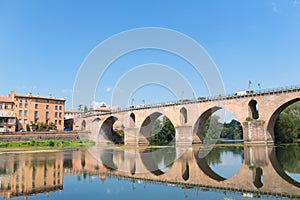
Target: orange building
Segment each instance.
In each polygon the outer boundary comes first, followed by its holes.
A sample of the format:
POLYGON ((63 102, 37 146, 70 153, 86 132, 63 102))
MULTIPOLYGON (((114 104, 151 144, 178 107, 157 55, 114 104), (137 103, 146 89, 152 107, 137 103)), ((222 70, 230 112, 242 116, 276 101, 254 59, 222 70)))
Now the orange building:
POLYGON ((8 96, 8 97, 14 104, 14 110, 17 121, 18 130, 25 129, 27 124, 39 122, 48 124, 51 122, 55 123, 57 130, 64 130, 64 115, 65 99, 61 99, 52 97, 51 95, 48 97, 33 96, 31 92, 28 95, 16 94, 12 90, 8 96))
POLYGON ((0 97, 0 132, 14 132, 16 128, 16 119, 14 109, 14 100, 13 102, 10 98, 4 97, 0 97))

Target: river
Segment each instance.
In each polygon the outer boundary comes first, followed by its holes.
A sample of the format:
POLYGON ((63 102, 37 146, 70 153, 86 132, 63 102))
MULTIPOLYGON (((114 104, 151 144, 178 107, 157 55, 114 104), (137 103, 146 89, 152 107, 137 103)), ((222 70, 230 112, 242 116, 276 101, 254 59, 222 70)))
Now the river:
POLYGON ((241 144, 217 144, 204 155, 200 152, 204 148, 200 146, 186 147, 172 147, 158 148, 111 146, 97 146, 86 148, 71 148, 43 149, 39 148, 5 149, 0 149, 0 199, 70 199, 74 200, 85 199, 205 199, 231 199, 252 198, 267 199, 300 198, 300 146, 296 144, 279 146, 269 145, 261 145, 249 146, 241 144))

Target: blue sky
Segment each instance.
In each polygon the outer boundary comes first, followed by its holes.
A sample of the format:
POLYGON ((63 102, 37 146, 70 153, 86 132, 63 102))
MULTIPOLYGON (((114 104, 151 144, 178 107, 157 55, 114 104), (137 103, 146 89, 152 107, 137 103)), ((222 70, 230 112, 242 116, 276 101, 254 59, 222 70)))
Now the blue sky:
MULTIPOLYGON (((192 38, 205 48, 219 69, 227 93, 247 89, 249 80, 251 80, 253 89, 258 89, 258 82, 262 88, 270 88, 300 84, 299 78, 300 72, 300 1, 296 0, 275 1, 263 0, 239 1, 235 0, 219 1, 154 1, 105 1, 47 0, 43 1, 35 0, 24 1, 6 0, 0 0, 0 67, 1 71, 0 88, 0 95, 6 96, 11 89, 18 93, 25 93, 32 92, 46 97, 50 93, 57 97, 63 97, 67 99, 66 108, 72 108, 72 95, 74 82, 79 69, 84 60, 93 49, 100 43, 111 36, 130 29, 146 27, 161 27, 176 30, 192 38)), ((134 52, 119 59, 108 69, 99 83, 95 96, 95 102, 110 102, 112 90, 122 75, 132 68, 140 64, 152 62, 165 63, 173 67, 187 79, 195 90, 195 97, 208 95, 203 80, 194 73, 192 69, 174 56, 166 53, 153 50, 134 52)), ((146 104, 173 100, 177 99, 171 92, 164 88, 154 84, 143 87, 133 92, 134 104, 140 104, 146 101, 146 104)), ((184 98, 192 98, 192 96, 187 96, 183 93, 184 98)))

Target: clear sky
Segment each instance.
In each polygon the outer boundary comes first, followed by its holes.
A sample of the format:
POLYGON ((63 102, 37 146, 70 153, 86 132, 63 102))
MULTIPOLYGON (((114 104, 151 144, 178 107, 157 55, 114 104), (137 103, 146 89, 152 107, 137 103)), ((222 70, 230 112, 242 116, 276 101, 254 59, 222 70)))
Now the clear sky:
MULTIPOLYGON (((264 88, 270 88, 300 84, 299 78, 300 72, 300 0, 263 0, 247 0, 243 1, 231 0, 221 1, 213 0, 177 1, 173 0, 129 1, 122 0, 94 1, 60 0, 30 0, 26 1, 6 0, 0 0, 0 67, 1 71, 0 88, 0 95, 5 96, 12 90, 18 93, 26 94, 30 92, 44 96, 51 94, 56 97, 63 97, 67 99, 66 108, 72 108, 72 95, 74 82, 78 71, 85 58, 100 43, 113 35, 130 29, 146 27, 161 27, 176 30, 194 39, 207 51, 219 69, 227 93, 248 89, 248 81, 251 80, 253 89, 258 89, 258 83, 264 88)), ((99 82, 94 101, 109 103, 112 91, 119 79, 125 72, 138 65, 151 62, 167 63, 189 80, 195 91, 194 96, 187 96, 183 93, 184 98, 190 98, 207 95, 207 91, 203 85, 203 81, 198 77, 183 63, 179 65, 174 56, 154 50, 134 52, 121 58, 105 73, 105 77, 99 82)), ((154 103, 178 99, 169 90, 155 84, 139 88, 131 94, 135 104, 154 103)))

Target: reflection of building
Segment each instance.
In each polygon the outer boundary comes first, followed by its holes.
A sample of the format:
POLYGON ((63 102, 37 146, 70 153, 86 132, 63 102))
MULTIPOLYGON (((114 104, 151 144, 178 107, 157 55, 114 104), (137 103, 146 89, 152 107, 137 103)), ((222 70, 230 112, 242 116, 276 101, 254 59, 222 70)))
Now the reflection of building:
POLYGON ((8 96, 10 100, 14 102, 15 106, 15 113, 18 121, 18 129, 25 128, 26 125, 32 122, 43 122, 45 123, 54 122, 58 130, 63 130, 64 126, 64 112, 65 100, 52 97, 51 95, 48 97, 33 96, 31 92, 27 95, 16 94, 12 91, 8 96))
POLYGON ((11 157, 4 160, 4 162, 1 162, 0 169, 0 195, 3 195, 4 199, 9 199, 13 197, 21 196, 25 196, 34 194, 47 192, 59 190, 62 190, 63 186, 63 153, 56 153, 54 158, 52 159, 38 157, 38 160, 33 157, 29 158, 29 160, 25 153, 26 159, 16 158, 15 159, 11 157))
POLYGON ((10 98, 4 97, 0 97, 0 132, 9 131, 15 131, 16 125, 16 120, 14 110, 14 103, 10 98))

